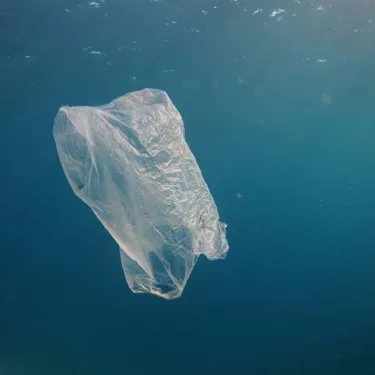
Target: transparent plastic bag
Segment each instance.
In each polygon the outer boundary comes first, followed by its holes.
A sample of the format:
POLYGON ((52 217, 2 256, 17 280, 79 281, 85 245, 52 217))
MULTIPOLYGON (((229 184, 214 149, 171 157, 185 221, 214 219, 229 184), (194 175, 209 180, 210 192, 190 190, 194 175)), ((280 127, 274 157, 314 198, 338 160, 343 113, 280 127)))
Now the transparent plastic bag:
POLYGON ((131 290, 136 293, 151 293, 167 299, 179 297, 199 256, 203 254, 209 259, 213 260, 225 257, 228 250, 224 223, 219 222, 218 211, 198 165, 184 138, 184 126, 180 114, 164 91, 153 89, 144 89, 118 98, 106 105, 98 107, 61 107, 55 119, 53 133, 62 167, 75 194, 89 206, 120 247, 121 260, 127 282, 131 290))

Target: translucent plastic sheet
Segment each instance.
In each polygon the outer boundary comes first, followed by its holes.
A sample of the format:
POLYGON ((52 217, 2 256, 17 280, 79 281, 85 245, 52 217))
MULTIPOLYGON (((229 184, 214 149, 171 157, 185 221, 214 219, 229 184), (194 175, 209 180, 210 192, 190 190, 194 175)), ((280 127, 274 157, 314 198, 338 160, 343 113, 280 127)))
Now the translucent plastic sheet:
POLYGON ((219 222, 218 211, 198 165, 184 138, 184 127, 181 115, 163 90, 145 89, 118 98, 106 105, 98 107, 61 107, 55 119, 53 132, 60 160, 66 176, 75 194, 89 206, 120 247, 121 260, 127 282, 131 290, 136 293, 151 293, 167 299, 179 297, 199 256, 203 254, 209 259, 213 260, 225 257, 228 250, 224 223, 219 222))

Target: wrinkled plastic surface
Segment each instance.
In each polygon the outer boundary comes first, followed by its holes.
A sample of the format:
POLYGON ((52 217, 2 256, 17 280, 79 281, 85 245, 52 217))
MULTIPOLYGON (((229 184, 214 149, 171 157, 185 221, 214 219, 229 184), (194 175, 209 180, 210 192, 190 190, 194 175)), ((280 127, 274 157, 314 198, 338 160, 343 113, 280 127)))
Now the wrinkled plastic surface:
POLYGON ((151 293, 167 299, 176 298, 180 296, 199 255, 203 254, 210 260, 224 258, 228 250, 224 223, 219 222, 218 211, 198 165, 184 138, 184 126, 180 114, 164 91, 153 89, 144 89, 118 98, 106 105, 98 107, 61 107, 55 119, 53 133, 62 167, 75 194, 89 206, 120 247, 121 260, 127 282, 131 290, 136 293, 151 293))

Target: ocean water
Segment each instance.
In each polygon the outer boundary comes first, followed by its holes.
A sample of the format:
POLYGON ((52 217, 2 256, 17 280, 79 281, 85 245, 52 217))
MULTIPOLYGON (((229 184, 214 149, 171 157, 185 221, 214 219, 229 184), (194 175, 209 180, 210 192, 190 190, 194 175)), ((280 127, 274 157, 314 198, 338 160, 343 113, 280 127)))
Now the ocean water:
POLYGON ((319 2, 303 0, 198 0, 93 0, 0 0, 0 196, 0 375, 58 375, 75 374, 106 375, 192 374, 311 375, 375 375, 375 128, 375 3, 371 0, 323 0, 319 2), (132 294, 126 285, 119 258, 118 247, 91 212, 70 190, 59 162, 52 134, 53 119, 61 105, 100 105, 126 93, 147 87, 165 89, 185 119, 186 137, 214 197, 222 220, 228 223, 229 254, 226 260, 214 262, 200 259, 181 298, 169 302, 153 296, 132 294))

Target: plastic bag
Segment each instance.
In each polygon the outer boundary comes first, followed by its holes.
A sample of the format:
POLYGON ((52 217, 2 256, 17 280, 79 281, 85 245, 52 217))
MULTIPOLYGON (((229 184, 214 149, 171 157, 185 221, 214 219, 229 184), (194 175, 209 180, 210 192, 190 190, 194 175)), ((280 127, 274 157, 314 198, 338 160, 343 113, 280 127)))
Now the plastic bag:
POLYGON ((224 258, 228 250, 224 223, 219 222, 218 211, 198 165, 184 138, 184 126, 180 114, 164 91, 153 89, 144 89, 118 98, 106 105, 98 107, 61 107, 55 119, 53 133, 62 167, 75 194, 89 206, 120 247, 121 260, 127 282, 131 290, 136 293, 151 293, 167 299, 179 297, 199 256, 203 254, 211 260, 224 258))

